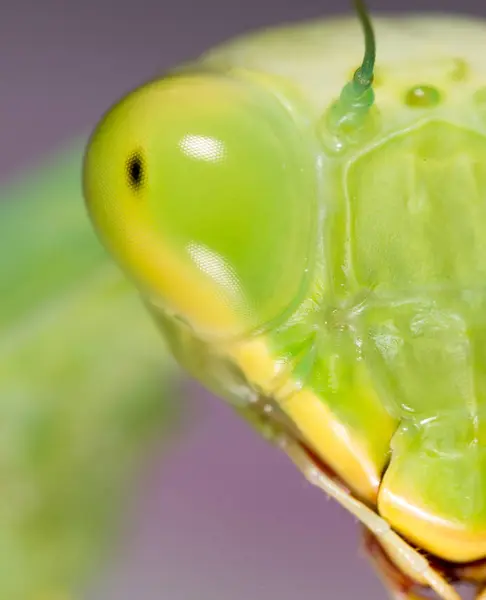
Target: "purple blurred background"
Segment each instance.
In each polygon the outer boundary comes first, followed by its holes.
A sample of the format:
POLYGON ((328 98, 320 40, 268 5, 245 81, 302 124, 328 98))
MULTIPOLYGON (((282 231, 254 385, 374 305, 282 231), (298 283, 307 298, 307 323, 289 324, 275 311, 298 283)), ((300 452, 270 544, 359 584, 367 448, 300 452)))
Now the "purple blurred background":
MULTIPOLYGON (((141 476, 113 557, 86 597, 90 600, 269 600, 378 599, 386 597, 358 548, 358 531, 352 518, 307 485, 286 459, 238 420, 230 409, 192 383, 187 384, 198 418, 174 444, 169 457, 155 451, 141 476)), ((85 0, 81 2, 18 0, 3 5, 0 20, 0 62, 2 75, 0 183, 29 168, 69 140, 88 131, 101 114, 117 97, 157 72, 193 56, 223 40, 253 28, 334 13, 348 6, 343 0, 147 0, 85 0)), ((373 10, 452 10, 486 16, 486 6, 479 0, 428 0, 370 0, 373 10)))

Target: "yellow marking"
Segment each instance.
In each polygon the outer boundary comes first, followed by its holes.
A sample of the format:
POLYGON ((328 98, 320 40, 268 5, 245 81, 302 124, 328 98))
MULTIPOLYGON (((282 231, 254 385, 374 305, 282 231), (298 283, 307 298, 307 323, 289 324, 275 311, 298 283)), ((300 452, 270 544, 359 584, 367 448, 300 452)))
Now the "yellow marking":
POLYGON ((362 497, 375 503, 380 480, 380 473, 362 444, 355 436, 351 437, 349 429, 337 420, 325 403, 312 392, 307 390, 301 390, 279 405, 297 425, 311 447, 346 483, 362 497))
POLYGON ((310 390, 306 389, 294 391, 291 385, 280 387, 282 371, 278 370, 267 344, 262 337, 251 342, 232 345, 225 348, 229 355, 242 370, 247 379, 260 388, 264 394, 272 395, 283 411, 292 421, 303 435, 310 448, 327 464, 362 498, 375 504, 383 465, 377 463, 366 448, 366 440, 360 439, 335 417, 323 400, 310 390))
POLYGON ((177 313, 185 315, 188 322, 193 323, 203 332, 214 335, 223 332, 227 335, 235 335, 248 328, 236 315, 234 299, 230 302, 228 297, 202 272, 189 263, 182 260, 161 236, 147 227, 146 220, 138 215, 132 215, 130 224, 133 243, 126 244, 120 243, 116 251, 118 255, 122 254, 123 263, 129 265, 129 270, 138 274, 138 279, 148 286, 154 297, 160 296, 165 306, 170 308, 177 307, 177 313))
POLYGON ((380 514, 405 536, 425 550, 445 560, 462 563, 480 559, 486 555, 486 530, 472 531, 465 526, 442 518, 429 512, 427 508, 421 507, 415 502, 407 502, 407 491, 395 492, 385 485, 380 488, 378 499, 378 507, 380 514))
POLYGON ((425 557, 397 534, 388 523, 371 509, 355 498, 318 468, 303 449, 292 440, 284 438, 281 443, 282 447, 289 457, 300 470, 311 484, 321 489, 340 504, 374 534, 398 569, 418 583, 429 586, 438 596, 442 600, 460 600, 459 595, 438 572, 433 569, 425 557))
POLYGON ((248 380, 255 384, 266 395, 271 395, 275 392, 276 384, 279 378, 285 370, 285 366, 279 365, 270 355, 266 341, 261 337, 248 342, 243 343, 228 347, 227 350, 232 358, 242 370, 245 374, 248 380))

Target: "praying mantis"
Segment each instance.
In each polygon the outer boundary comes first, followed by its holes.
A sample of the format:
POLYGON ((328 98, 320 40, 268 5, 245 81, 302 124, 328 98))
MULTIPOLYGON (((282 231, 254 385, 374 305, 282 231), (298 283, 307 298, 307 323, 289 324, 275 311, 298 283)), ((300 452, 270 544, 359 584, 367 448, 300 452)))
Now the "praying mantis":
POLYGON ((234 406, 236 411, 289 457, 304 476, 360 520, 368 553, 392 599, 419 599, 427 588, 443 600, 459 599, 454 582, 474 582, 479 600, 486 595, 486 265, 486 23, 457 15, 419 14, 369 16, 362 2, 356 2, 357 17, 337 17, 257 32, 214 48, 199 58, 133 90, 110 108, 97 125, 86 150, 83 178, 87 210, 98 237, 138 291, 174 356, 188 372, 234 406))

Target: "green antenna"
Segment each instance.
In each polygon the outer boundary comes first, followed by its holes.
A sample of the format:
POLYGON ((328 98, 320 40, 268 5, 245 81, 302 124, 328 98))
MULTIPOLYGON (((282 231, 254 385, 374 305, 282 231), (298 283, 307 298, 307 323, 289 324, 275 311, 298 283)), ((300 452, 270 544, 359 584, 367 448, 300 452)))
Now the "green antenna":
POLYGON ((364 0, 354 0, 354 5, 364 33, 365 45, 364 57, 362 63, 355 72, 352 80, 345 85, 337 101, 331 106, 326 119, 327 126, 332 134, 338 138, 336 150, 342 150, 345 145, 342 136, 348 137, 364 125, 365 119, 374 103, 373 81, 376 52, 376 45, 374 32, 364 0))
POLYGON ((365 40, 365 52, 362 64, 355 72, 352 82, 347 85, 343 91, 349 86, 351 86, 354 94, 360 98, 366 94, 372 93, 372 86, 374 75, 374 70, 376 54, 376 44, 373 30, 366 6, 362 0, 354 0, 355 7, 361 24, 363 28, 365 40))

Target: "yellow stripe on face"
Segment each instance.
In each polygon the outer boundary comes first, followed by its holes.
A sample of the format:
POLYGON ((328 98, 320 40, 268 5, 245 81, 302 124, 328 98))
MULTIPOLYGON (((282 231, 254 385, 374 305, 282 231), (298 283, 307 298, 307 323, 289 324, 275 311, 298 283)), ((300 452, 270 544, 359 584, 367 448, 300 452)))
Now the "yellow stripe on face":
POLYGON ((280 404, 285 413, 293 420, 308 442, 310 446, 320 457, 327 464, 362 498, 375 503, 381 475, 381 465, 375 463, 366 450, 362 439, 335 417, 323 401, 310 391, 301 391, 280 404))
MULTIPOLYGON (((245 314, 244 310, 235 311, 236 300, 223 295, 219 289, 199 270, 193 264, 183 260, 180 253, 174 252, 170 245, 162 236, 158 235, 146 224, 143 212, 131 216, 130 228, 132 243, 118 244, 117 251, 124 263, 129 266, 129 272, 136 273, 139 285, 147 291, 148 299, 164 298, 164 309, 176 309, 190 323, 198 323, 201 331, 206 330, 212 334, 216 331, 224 331, 226 335, 234 335, 246 327, 239 315, 245 314)), ((245 299, 240 298, 238 303, 243 304, 245 299)), ((112 242, 116 245, 117 241, 114 235, 112 242)))
POLYGON ((383 478, 378 499, 379 512, 395 529, 425 550, 451 562, 468 562, 483 558, 486 553, 486 518, 485 485, 486 455, 484 451, 483 440, 486 429, 482 423, 477 424, 466 411, 453 411, 443 413, 436 418, 408 422, 404 421, 394 437, 392 459, 383 478))
POLYGON ((387 486, 380 492, 378 502, 380 512, 395 529, 425 550, 445 560, 461 563, 466 563, 483 558, 486 554, 486 527, 480 530, 476 530, 465 522, 456 522, 436 515, 433 510, 425 506, 420 506, 416 499, 410 498, 409 490, 404 487, 392 489, 387 486))
MULTIPOLYGON (((282 410, 292 421, 302 434, 310 448, 350 486, 361 498, 374 504, 387 458, 386 453, 379 448, 375 452, 364 431, 359 431, 338 419, 323 399, 309 389, 296 390, 290 374, 285 372, 285 367, 277 363, 271 353, 266 340, 262 337, 247 343, 236 344, 225 348, 230 357, 241 369, 247 378, 251 382, 265 394, 275 399, 282 410)), ((384 411, 380 415, 380 422, 375 424, 381 436, 383 448, 387 448, 388 443, 396 428, 396 422, 384 411)), ((356 390, 365 399, 366 390, 356 390)))

